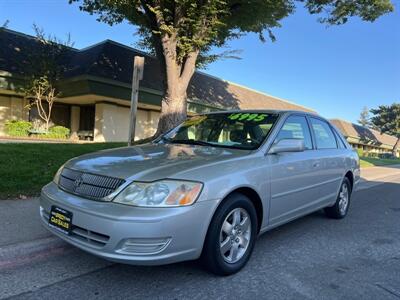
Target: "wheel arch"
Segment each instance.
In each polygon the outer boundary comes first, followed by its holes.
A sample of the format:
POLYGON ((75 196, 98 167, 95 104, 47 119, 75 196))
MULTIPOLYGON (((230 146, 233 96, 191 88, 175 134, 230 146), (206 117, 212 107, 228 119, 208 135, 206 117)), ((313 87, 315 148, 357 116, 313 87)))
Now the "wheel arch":
POLYGON ((350 180, 351 187, 351 191, 353 191, 354 183, 354 175, 352 171, 350 170, 348 171, 347 171, 344 177, 348 178, 349 182, 350 180))
POLYGON ((247 196, 254 206, 257 214, 257 222, 258 220, 257 228, 259 234, 263 220, 264 214, 264 209, 263 205, 262 200, 258 193, 254 188, 247 186, 241 186, 243 187, 238 187, 228 193, 224 196, 222 201, 218 205, 217 209, 227 200, 229 196, 235 193, 239 193, 244 195, 247 196))

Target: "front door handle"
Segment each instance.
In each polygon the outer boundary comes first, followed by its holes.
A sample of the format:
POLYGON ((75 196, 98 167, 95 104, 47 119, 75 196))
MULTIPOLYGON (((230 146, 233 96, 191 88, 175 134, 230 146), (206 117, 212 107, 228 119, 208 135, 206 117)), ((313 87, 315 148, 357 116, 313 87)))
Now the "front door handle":
POLYGON ((318 162, 314 162, 313 165, 314 168, 316 168, 320 166, 320 163, 318 162))

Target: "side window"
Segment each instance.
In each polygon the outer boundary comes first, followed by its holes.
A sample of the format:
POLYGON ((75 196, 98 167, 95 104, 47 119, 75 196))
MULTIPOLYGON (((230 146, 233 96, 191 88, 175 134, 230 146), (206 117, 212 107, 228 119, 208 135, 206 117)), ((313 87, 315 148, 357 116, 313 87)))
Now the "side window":
POLYGON ((335 137, 329 125, 324 121, 318 119, 312 118, 310 118, 313 131, 315 136, 317 149, 332 149, 337 148, 337 145, 335 137))
POLYGON ((290 116, 285 122, 283 126, 277 136, 276 142, 282 139, 304 139, 305 149, 312 149, 312 143, 311 136, 307 122, 305 116, 290 116))
POLYGON ((333 130, 337 140, 339 148, 341 149, 345 149, 347 148, 346 145, 345 145, 343 140, 335 129, 333 130))

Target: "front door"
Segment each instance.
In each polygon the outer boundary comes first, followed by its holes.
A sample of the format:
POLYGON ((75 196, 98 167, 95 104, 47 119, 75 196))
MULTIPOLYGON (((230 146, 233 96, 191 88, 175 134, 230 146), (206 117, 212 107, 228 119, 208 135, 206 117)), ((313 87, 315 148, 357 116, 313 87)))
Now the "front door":
POLYGON ((302 115, 291 115, 286 120, 275 139, 275 143, 282 139, 304 139, 305 151, 301 152, 287 152, 268 155, 271 168, 271 183, 270 226, 278 225, 307 212, 314 208, 320 196, 315 183, 318 182, 318 174, 315 170, 319 168, 318 160, 314 149, 309 126, 306 117, 302 115))

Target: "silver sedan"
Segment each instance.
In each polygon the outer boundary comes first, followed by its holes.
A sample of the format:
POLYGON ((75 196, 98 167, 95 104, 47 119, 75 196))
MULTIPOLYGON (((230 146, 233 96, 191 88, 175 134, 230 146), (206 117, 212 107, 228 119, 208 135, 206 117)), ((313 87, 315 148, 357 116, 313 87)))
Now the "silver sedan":
POLYGON ((359 179, 359 158, 336 128, 318 115, 295 111, 236 111, 212 113, 193 116, 169 132, 148 144, 102 151, 74 158, 61 167, 52 181, 41 190, 40 213, 45 226, 52 232, 68 242, 88 252, 112 261, 141 265, 159 265, 200 258, 209 270, 220 275, 228 275, 238 271, 249 261, 257 236, 275 227, 323 208, 329 217, 340 219, 346 216, 349 209, 351 195, 359 179))

